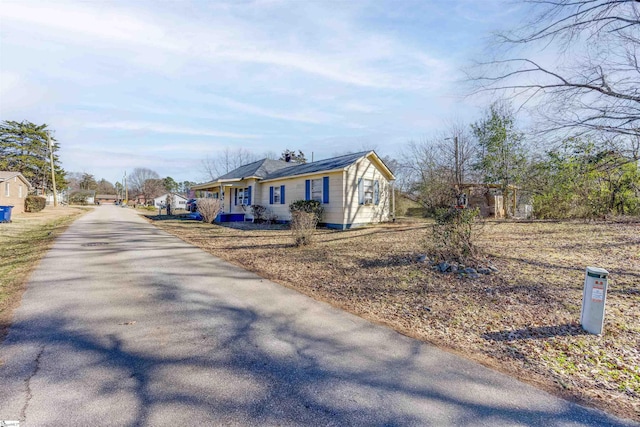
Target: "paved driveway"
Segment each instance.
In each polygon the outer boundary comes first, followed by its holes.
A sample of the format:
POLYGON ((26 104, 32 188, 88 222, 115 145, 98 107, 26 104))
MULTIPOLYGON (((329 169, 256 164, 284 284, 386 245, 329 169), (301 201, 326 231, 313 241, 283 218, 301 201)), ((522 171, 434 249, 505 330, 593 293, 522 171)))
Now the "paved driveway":
POLYGON ((230 265, 149 225, 133 211, 113 206, 102 206, 75 222, 58 240, 31 278, 9 334, 0 349, 0 420, 23 420, 20 426, 247 425, 489 425, 631 425, 600 412, 574 405, 488 369, 333 308, 230 265))

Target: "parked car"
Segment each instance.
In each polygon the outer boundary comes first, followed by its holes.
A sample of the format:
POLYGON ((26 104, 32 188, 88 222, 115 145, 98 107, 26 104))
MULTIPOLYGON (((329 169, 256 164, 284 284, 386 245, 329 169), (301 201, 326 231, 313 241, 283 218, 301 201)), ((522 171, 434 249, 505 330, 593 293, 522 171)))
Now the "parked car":
POLYGON ((190 212, 196 212, 197 208, 197 200, 194 198, 192 198, 188 200, 185 206, 185 209, 190 212))

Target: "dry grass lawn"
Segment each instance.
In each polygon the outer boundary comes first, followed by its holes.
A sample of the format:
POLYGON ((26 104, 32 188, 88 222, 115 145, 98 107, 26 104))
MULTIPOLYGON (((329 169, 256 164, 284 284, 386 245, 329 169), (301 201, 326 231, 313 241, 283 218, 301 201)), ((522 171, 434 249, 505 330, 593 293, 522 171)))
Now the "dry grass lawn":
POLYGON ((12 216, 12 223, 0 223, 0 343, 4 337, 10 323, 13 309, 18 305, 29 275, 37 265, 39 261, 51 246, 58 235, 72 222, 80 215, 86 212, 91 208, 61 207, 46 207, 43 211, 35 213, 23 213, 12 216))
POLYGON ((241 229, 176 220, 154 221, 157 226, 213 254, 277 282, 376 322, 386 324, 400 332, 464 355, 573 400, 593 405, 622 416, 640 420, 640 222, 614 223, 554 222, 487 222, 477 242, 499 273, 474 280, 433 272, 428 263, 416 262, 430 233, 430 224, 418 219, 343 232, 319 229, 312 247, 295 248, 288 230, 282 227, 271 230, 248 227, 241 229), (579 325, 584 271, 588 265, 606 268, 610 273, 604 336, 584 334, 579 325))

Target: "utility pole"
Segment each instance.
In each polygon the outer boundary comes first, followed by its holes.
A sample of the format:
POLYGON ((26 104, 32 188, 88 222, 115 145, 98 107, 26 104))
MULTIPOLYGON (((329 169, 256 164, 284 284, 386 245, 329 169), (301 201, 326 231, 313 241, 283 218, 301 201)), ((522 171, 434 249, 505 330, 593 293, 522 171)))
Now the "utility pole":
POLYGON ((52 182, 54 201, 54 207, 58 206, 57 192, 56 187, 55 175, 54 166, 53 153, 51 139, 49 133, 49 131, 46 131, 48 145, 50 153, 50 164, 51 168, 52 182))
POLYGON ((457 135, 453 137, 454 141, 454 146, 455 168, 455 178, 457 186, 462 184, 462 178, 460 174, 459 153, 459 146, 458 137, 457 135))
POLYGON ((460 163, 459 142, 458 136, 456 135, 452 138, 445 138, 445 140, 453 140, 454 144, 454 184, 459 187, 462 183, 462 171, 460 163))

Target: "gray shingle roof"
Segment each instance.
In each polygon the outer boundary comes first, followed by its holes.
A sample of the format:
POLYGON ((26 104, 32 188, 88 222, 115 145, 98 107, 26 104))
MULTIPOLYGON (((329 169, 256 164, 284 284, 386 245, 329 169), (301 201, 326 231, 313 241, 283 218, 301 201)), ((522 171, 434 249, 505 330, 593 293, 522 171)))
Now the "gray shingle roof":
POLYGON ((359 159, 371 152, 369 151, 364 151, 362 152, 354 153, 304 164, 290 166, 273 172, 267 175, 264 179, 275 179, 290 176, 294 176, 342 169, 350 165, 359 159))
POLYGON ((263 178, 276 171, 285 168, 289 168, 292 164, 279 160, 263 159, 258 161, 242 166, 232 171, 217 178, 217 180, 236 179, 241 179, 246 177, 255 176, 263 178))
MULTIPOLYGON (((217 178, 215 182, 229 180, 239 180, 249 177, 257 177, 264 180, 283 178, 291 176, 296 176, 344 169, 372 151, 363 151, 304 164, 296 164, 289 163, 279 160, 263 159, 240 167, 232 171, 217 178)), ((202 187, 207 184, 201 184, 202 187)))

